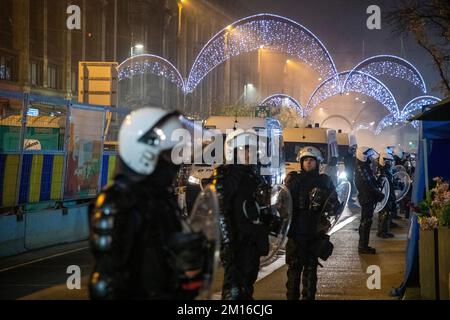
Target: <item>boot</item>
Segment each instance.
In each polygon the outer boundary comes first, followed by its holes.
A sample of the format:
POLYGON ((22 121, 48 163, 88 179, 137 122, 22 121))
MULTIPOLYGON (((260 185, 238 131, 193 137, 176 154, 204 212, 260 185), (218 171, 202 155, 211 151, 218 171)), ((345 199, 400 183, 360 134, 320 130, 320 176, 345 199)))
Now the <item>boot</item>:
POLYGON ((359 239, 358 252, 361 254, 375 254, 376 250, 368 245, 369 241, 370 233, 371 221, 366 220, 362 220, 359 229, 359 234, 360 238, 359 239))
POLYGON ((316 262, 312 259, 310 260, 309 260, 306 266, 305 266, 302 278, 302 300, 315 300, 316 291, 317 283, 317 266, 316 262))
POLYGON ((394 237, 394 235, 393 234, 389 232, 389 214, 387 210, 380 212, 378 215, 378 229, 377 236, 384 239, 394 237))
POLYGON ((300 300, 300 284, 303 265, 299 259, 299 255, 298 250, 296 243, 293 239, 289 239, 286 248, 286 262, 288 267, 287 274, 287 278, 286 287, 287 291, 286 296, 287 300, 300 300))
POLYGON ((288 270, 287 275, 288 279, 286 285, 287 291, 286 296, 287 300, 299 300, 300 298, 300 284, 301 272, 301 268, 300 268, 296 266, 288 266, 288 270))

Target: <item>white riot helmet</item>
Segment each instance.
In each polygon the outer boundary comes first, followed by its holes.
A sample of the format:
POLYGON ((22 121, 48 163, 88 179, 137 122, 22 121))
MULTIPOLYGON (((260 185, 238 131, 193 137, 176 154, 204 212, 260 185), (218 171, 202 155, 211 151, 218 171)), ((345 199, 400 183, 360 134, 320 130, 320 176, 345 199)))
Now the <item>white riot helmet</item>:
POLYGON ((186 121, 179 112, 169 112, 165 110, 157 108, 143 108, 132 112, 126 117, 121 126, 119 134, 119 155, 126 165, 135 172, 142 175, 148 175, 152 174, 158 162, 159 156, 163 151, 171 150, 180 143, 177 141, 172 140, 172 134, 175 130, 184 128, 182 123, 186 121))
POLYGON ((386 162, 389 161, 391 165, 394 161, 394 159, 393 155, 385 150, 383 150, 380 154, 379 160, 379 164, 382 166, 384 166, 388 163, 386 162))
POLYGON ((377 159, 379 158, 379 154, 372 148, 366 146, 362 146, 357 148, 356 157, 359 161, 366 162, 367 162, 368 159, 377 159))
POLYGON ((310 157, 316 159, 318 163, 318 165, 324 161, 322 154, 319 149, 313 146, 308 146, 303 148, 299 151, 299 152, 297 156, 297 161, 301 163, 304 157, 310 157))
MULTIPOLYGON (((225 156, 227 163, 232 163, 234 159, 235 155, 235 150, 237 150, 238 163, 242 164, 246 163, 242 157, 244 153, 245 148, 248 147, 250 148, 250 158, 249 160, 251 164, 257 164, 257 158, 258 146, 258 136, 256 132, 251 130, 236 129, 231 133, 226 135, 225 146, 225 156)), ((260 149, 262 146, 262 140, 260 143, 260 149)))

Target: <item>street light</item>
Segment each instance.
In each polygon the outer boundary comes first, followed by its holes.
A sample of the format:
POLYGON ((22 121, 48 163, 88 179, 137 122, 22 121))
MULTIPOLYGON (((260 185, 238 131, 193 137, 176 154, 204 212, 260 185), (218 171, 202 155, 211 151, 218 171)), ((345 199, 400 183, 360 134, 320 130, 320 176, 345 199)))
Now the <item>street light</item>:
POLYGON ((182 36, 181 35, 182 23, 182 15, 183 5, 185 2, 185 0, 178 0, 178 37, 182 36))
POLYGON ((144 51, 144 45, 142 44, 137 44, 131 47, 131 56, 134 56, 136 54, 142 54, 144 51))

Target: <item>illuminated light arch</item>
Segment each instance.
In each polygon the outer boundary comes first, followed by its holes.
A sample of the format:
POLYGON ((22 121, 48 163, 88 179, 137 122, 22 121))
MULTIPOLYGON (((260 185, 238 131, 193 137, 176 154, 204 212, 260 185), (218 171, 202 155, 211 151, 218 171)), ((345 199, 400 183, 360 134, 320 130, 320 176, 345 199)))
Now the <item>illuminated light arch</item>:
POLYGON ((266 49, 282 52, 306 62, 324 78, 337 74, 337 70, 334 62, 328 51, 317 36, 316 36, 308 29, 296 22, 287 18, 278 15, 268 14, 258 14, 238 20, 229 26, 223 29, 210 39, 201 50, 197 56, 193 64, 185 86, 185 93, 191 93, 195 88, 208 73, 216 67, 230 58, 240 54, 255 51, 262 47, 266 49))
MULTIPOLYGON (((403 109, 398 117, 388 116, 382 119, 378 125, 376 130, 376 134, 380 134, 386 127, 393 126, 401 124, 406 124, 408 119, 412 117, 417 111, 421 111, 423 106, 430 105, 442 100, 434 96, 426 95, 424 96, 420 96, 413 99, 407 103, 403 109)), ((412 121, 410 124, 417 129, 418 127, 418 121, 412 121)))
POLYGON ((305 117, 303 108, 299 102, 294 98, 288 95, 284 94, 274 94, 264 99, 261 103, 261 105, 273 107, 281 107, 283 106, 283 102, 287 99, 296 109, 296 110, 300 117, 305 117))
POLYGON ((386 128, 388 127, 401 125, 405 126, 409 124, 413 126, 416 129, 418 129, 418 122, 414 121, 410 123, 392 115, 388 115, 380 121, 375 131, 375 134, 378 135, 386 128))
POLYGON ((401 120, 406 121, 414 115, 417 111, 421 111, 424 105, 425 106, 430 105, 441 101, 442 100, 434 96, 426 95, 424 96, 420 96, 413 99, 407 103, 401 112, 400 116, 401 120))
POLYGON ((344 71, 335 76, 330 77, 318 85, 311 95, 305 108, 305 112, 309 113, 323 101, 337 95, 343 94, 348 92, 359 93, 370 97, 382 104, 390 113, 398 116, 400 113, 396 99, 392 93, 382 81, 370 75, 360 71, 344 71), (344 79, 348 79, 345 86, 338 85, 346 80, 344 79))
POLYGON ((387 127, 397 125, 401 123, 397 117, 394 116, 396 115, 390 114, 386 116, 378 123, 378 124, 374 132, 377 136, 378 135, 387 127))
POLYGON ((331 115, 327 117, 321 122, 320 127, 324 127, 325 122, 331 119, 338 118, 342 120, 346 123, 347 123, 351 132, 353 129, 353 124, 345 117, 341 115, 331 115))
POLYGON ((344 83, 343 88, 354 71, 360 71, 371 75, 375 77, 386 75, 396 78, 404 79, 420 89, 423 93, 427 93, 427 90, 425 82, 421 74, 415 66, 408 61, 400 57, 391 55, 378 55, 366 59, 359 63, 352 69, 344 83))
POLYGON ((119 81, 133 76, 139 74, 149 73, 166 78, 170 82, 174 84, 184 92, 185 86, 183 78, 177 68, 169 61, 159 56, 151 54, 140 54, 128 58, 117 67, 119 81))

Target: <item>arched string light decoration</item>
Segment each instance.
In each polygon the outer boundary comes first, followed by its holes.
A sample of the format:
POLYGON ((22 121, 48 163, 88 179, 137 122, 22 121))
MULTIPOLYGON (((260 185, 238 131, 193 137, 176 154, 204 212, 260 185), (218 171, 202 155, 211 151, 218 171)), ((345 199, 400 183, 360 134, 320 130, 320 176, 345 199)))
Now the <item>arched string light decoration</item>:
POLYGON ((291 106, 295 107, 296 110, 298 115, 303 118, 305 115, 304 116, 304 111, 300 103, 294 98, 288 95, 284 94, 274 94, 264 99, 260 104, 264 106, 275 107, 281 107, 285 106, 289 107, 291 106))
POLYGON ((422 76, 415 66, 405 59, 391 55, 378 55, 366 59, 359 63, 351 70, 346 79, 343 86, 342 85, 343 90, 354 72, 360 71, 375 77, 386 76, 406 80, 426 94, 427 90, 425 82, 422 76))
POLYGON ((358 71, 346 71, 339 73, 336 77, 331 77, 322 82, 314 91, 310 97, 305 109, 306 113, 309 113, 321 103, 325 100, 344 93, 359 93, 370 97, 379 102, 383 106, 392 114, 399 115, 399 110, 396 100, 392 93, 385 84, 371 75, 358 71), (339 85, 335 82, 339 82, 343 83, 348 78, 345 87, 341 90, 339 85))
MULTIPOLYGON (((304 117, 325 100, 340 94, 359 93, 373 98, 388 110, 390 114, 380 121, 375 132, 379 133, 386 127, 403 123, 412 115, 424 105, 440 101, 436 97, 424 95, 411 100, 400 112, 395 97, 389 89, 379 78, 383 76, 405 80, 426 94, 427 88, 423 78, 418 69, 408 61, 399 57, 391 55, 379 55, 368 58, 360 62, 351 70, 338 73, 332 57, 319 38, 308 29, 293 20, 278 15, 268 14, 257 14, 237 21, 221 30, 208 41, 200 51, 193 63, 189 74, 184 78, 179 71, 171 62, 164 58, 153 54, 142 54, 130 57, 118 66, 118 72, 119 80, 130 78, 135 75, 147 73, 162 77, 179 88, 185 95, 191 93, 208 74, 220 64, 235 56, 261 49, 281 52, 305 62, 325 80, 313 92, 304 108, 293 98, 288 96, 276 95, 266 98, 265 104, 282 105, 284 99, 296 107, 299 116, 304 117)), ((362 128, 367 127, 361 123, 362 128)), ((418 126, 415 121, 413 125, 418 126)))
MULTIPOLYGON (((421 111, 423 107, 434 104, 442 100, 438 98, 433 96, 420 96, 413 99, 407 103, 398 117, 392 116, 394 115, 389 115, 382 119, 378 125, 375 131, 376 134, 380 134, 386 127, 396 126, 407 123, 408 119, 415 115, 416 113, 421 111)), ((418 128, 418 121, 412 121, 411 124, 414 128, 418 128)))
POLYGON ((195 88, 208 73, 220 64, 233 57, 245 53, 256 51, 262 48, 269 50, 281 52, 303 61, 316 71, 324 78, 337 74, 337 70, 334 62, 330 54, 318 37, 305 27, 294 21, 281 16, 270 14, 258 14, 237 21, 223 29, 210 39, 201 50, 194 62, 186 84, 186 93, 192 92, 195 88))
POLYGON ((166 78, 170 82, 174 84, 183 91, 185 91, 185 87, 183 78, 177 68, 169 61, 159 56, 151 54, 139 54, 131 57, 127 59, 118 66, 118 77, 119 81, 124 79, 133 77, 135 75, 148 73, 166 78))

